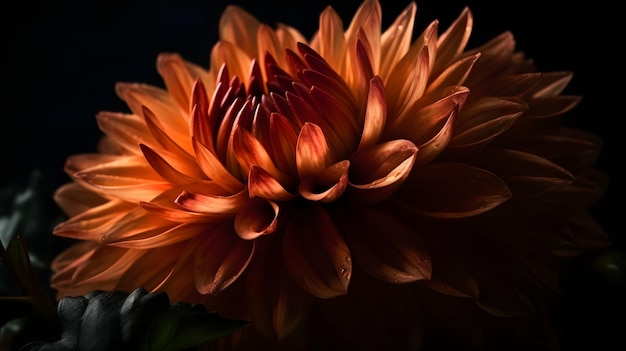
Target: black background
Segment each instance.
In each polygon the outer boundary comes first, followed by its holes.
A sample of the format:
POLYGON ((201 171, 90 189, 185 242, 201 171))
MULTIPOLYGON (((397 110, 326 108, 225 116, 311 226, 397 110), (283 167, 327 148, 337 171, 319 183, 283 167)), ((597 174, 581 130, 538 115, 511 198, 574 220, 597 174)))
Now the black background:
MULTIPOLYGON (((211 48, 218 38, 217 21, 228 2, 224 1, 113 1, 56 2, 23 2, 4 5, 0 13, 2 57, 0 71, 0 186, 25 183, 33 169, 40 169, 55 187, 68 180, 62 169, 66 157, 71 154, 95 151, 97 139, 101 134, 96 125, 95 114, 101 110, 126 111, 126 107, 116 96, 113 88, 116 81, 143 82, 163 86, 155 65, 157 53, 166 51, 177 52, 190 61, 207 67, 211 48)), ((439 19, 440 31, 448 27, 466 5, 473 11, 474 27, 469 47, 475 47, 506 30, 512 31, 516 38, 517 48, 533 59, 540 71, 572 70, 575 76, 565 93, 583 96, 583 101, 568 117, 567 123, 600 135, 605 146, 596 166, 612 176, 612 183, 606 195, 591 211, 619 249, 624 247, 623 222, 618 218, 619 202, 623 197, 623 183, 621 135, 623 69, 623 18, 617 21, 619 10, 605 2, 576 2, 533 1, 505 2, 424 0, 417 2, 416 31, 421 32, 432 20, 439 19)), ((262 21, 271 25, 281 22, 297 27, 307 38, 312 35, 318 24, 318 15, 332 0, 321 0, 297 2, 247 1, 231 1, 242 6, 262 21)), ((408 1, 381 1, 384 28, 408 5, 408 1)), ((347 25, 361 1, 349 0, 332 4, 347 25)), ((592 317, 602 319, 593 323, 610 324, 599 311, 592 317)), ((616 323, 624 323, 622 313, 616 323)))

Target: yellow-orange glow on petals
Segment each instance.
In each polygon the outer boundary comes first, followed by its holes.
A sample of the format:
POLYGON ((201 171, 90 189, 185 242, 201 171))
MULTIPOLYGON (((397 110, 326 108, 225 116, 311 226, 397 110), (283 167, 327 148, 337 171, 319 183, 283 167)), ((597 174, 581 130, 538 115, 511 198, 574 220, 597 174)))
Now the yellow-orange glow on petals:
POLYGON ((346 294, 352 272, 352 261, 350 252, 332 220, 323 208, 316 205, 311 205, 305 210, 293 216, 288 223, 283 240, 282 252, 287 264, 287 269, 300 286, 311 294, 319 298, 329 298, 346 294))
POLYGON ((405 110, 416 102, 423 94, 427 87, 428 78, 430 74, 436 51, 437 27, 437 22, 433 22, 411 46, 408 53, 395 65, 388 77, 384 77, 384 81, 386 89, 387 103, 391 115, 402 115, 405 110))
POLYGON ((157 142, 147 128, 144 119, 138 115, 121 113, 107 112, 101 112, 97 114, 96 118, 99 129, 107 135, 117 145, 123 149, 125 153, 138 154, 141 152, 137 148, 137 144, 142 144, 156 145, 157 142))
POLYGON ((362 150, 370 147, 379 141, 385 128, 387 110, 383 83, 380 77, 376 76, 370 80, 370 83, 366 107, 363 130, 358 150, 362 150))
POLYGON ((187 184, 197 182, 208 182, 208 180, 187 175, 179 171, 180 168, 177 168, 171 165, 156 151, 144 144, 139 144, 140 148, 145 158, 152 168, 164 179, 175 185, 182 184, 187 184))
POLYGON ((229 171, 222 163, 215 153, 196 139, 193 138, 193 144, 198 164, 208 178, 218 184, 224 189, 232 193, 240 192, 244 187, 243 183, 229 172, 229 171))
POLYGON ((220 40, 236 44, 249 57, 254 57, 258 54, 257 41, 257 33, 261 24, 256 18, 237 5, 228 5, 221 15, 219 22, 219 36, 220 40))
POLYGON ((245 205, 249 199, 247 191, 243 190, 235 194, 230 195, 226 195, 219 193, 208 192, 207 194, 184 189, 176 199, 175 202, 183 208, 187 210, 204 214, 208 216, 225 215, 232 215, 245 205))
MULTIPOLYGON (((473 16, 468 7, 465 7, 457 18, 437 39, 437 59, 433 71, 434 76, 438 76, 443 71, 456 64, 454 61, 461 57, 470 38, 473 25, 473 16)), ((477 54, 473 54, 469 57, 474 56, 474 62, 477 54)))
POLYGON ((102 205, 109 200, 98 195, 98 194, 88 190, 75 182, 69 182, 58 187, 53 196, 54 200, 61 209, 70 217, 77 215, 94 207, 102 205))
POLYGON ((460 163, 437 163, 420 168, 410 175, 410 181, 405 182, 405 186, 396 193, 399 200, 417 213, 436 218, 461 218, 476 215, 490 210, 506 201, 512 197, 511 192, 504 181, 486 170, 460 163), (440 184, 448 184, 444 188, 440 184), (405 202, 403 197, 407 197, 405 202))
POLYGON ((310 176, 326 168, 332 161, 331 151, 327 144, 326 139, 320 127, 311 123, 305 123, 302 128, 298 137, 296 148, 296 163, 299 177, 302 179, 310 176))
POLYGON ((191 93, 194 83, 198 78, 204 81, 209 81, 209 75, 204 69, 192 63, 185 61, 178 53, 162 53, 157 56, 157 70, 162 78, 169 93, 182 110, 186 110, 190 109, 190 101, 191 93))
POLYGON ((126 201, 135 202, 155 197, 163 191, 171 187, 170 183, 162 179, 149 165, 142 156, 133 155, 123 156, 95 155, 79 155, 69 157, 66 166, 67 171, 77 170, 69 174, 76 179, 98 193, 108 196, 115 196, 126 201), (87 164, 93 164, 90 168, 87 164))
POLYGON ((268 201, 258 198, 256 198, 251 200, 242 208, 236 213, 234 224, 235 230, 238 236, 245 240, 250 240, 255 239, 262 235, 270 234, 274 232, 278 223, 279 207, 277 204, 272 201, 268 201))
POLYGON ((407 7, 395 20, 381 36, 381 61, 378 74, 382 77, 386 78, 390 73, 393 67, 397 64, 398 60, 406 55, 411 45, 417 6, 413 0, 407 7))
POLYGON ((144 108, 149 110, 159 117, 157 122, 160 128, 168 131, 168 135, 187 150, 190 151, 189 145, 184 143, 188 138, 188 108, 183 109, 179 107, 168 92, 164 89, 145 84, 133 83, 116 83, 115 88, 118 96, 127 103, 131 111, 138 116, 143 116, 143 112, 144 108))
POLYGON ((56 225, 53 229, 53 234, 63 237, 85 240, 91 240, 98 241, 102 238, 102 233, 107 231, 130 210, 137 206, 131 203, 119 200, 111 200, 105 203, 86 210, 72 217, 67 220, 56 225))
POLYGON ((345 207, 345 212, 339 213, 341 220, 346 222, 345 229, 350 250, 355 262, 369 274, 380 280, 393 283, 404 283, 419 280, 428 280, 431 276, 431 263, 428 251, 415 229, 402 222, 396 217, 380 209, 374 209, 362 206, 345 207))
POLYGON ((241 127, 237 127, 233 133, 233 151, 242 168, 243 172, 247 174, 250 172, 250 168, 254 165, 262 168, 280 182, 287 182, 291 179, 287 175, 281 172, 274 164, 272 159, 261 143, 248 131, 241 127))

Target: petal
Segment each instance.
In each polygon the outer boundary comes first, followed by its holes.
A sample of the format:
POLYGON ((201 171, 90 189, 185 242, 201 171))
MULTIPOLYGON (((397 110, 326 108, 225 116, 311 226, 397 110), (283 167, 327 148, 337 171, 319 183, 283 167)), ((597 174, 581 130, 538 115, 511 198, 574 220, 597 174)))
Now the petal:
POLYGON ((141 143, 140 147, 145 158, 153 169, 164 179, 175 185, 199 182, 206 182, 206 180, 197 178, 195 173, 193 177, 179 171, 180 168, 172 167, 160 154, 149 147, 141 143))
POLYGON ((255 57, 258 53, 256 40, 260 22, 252 15, 237 5, 228 5, 223 12, 219 21, 219 35, 220 39, 240 46, 249 57, 255 57))
POLYGON ((380 280, 393 283, 403 283, 431 278, 431 264, 428 252, 419 235, 414 228, 403 222, 397 217, 385 211, 361 206, 348 206, 340 213, 341 221, 346 223, 345 229, 350 250, 356 263, 367 273, 380 280))
POLYGON ((274 165, 273 161, 261 143, 248 131, 243 128, 239 127, 235 129, 233 137, 233 151, 239 163, 246 174, 250 173, 250 168, 254 165, 262 168, 282 183, 283 182, 288 182, 289 178, 274 165))
POLYGON ((437 60, 436 65, 433 69, 433 72, 437 74, 453 64, 452 62, 456 60, 464 51, 471 35, 473 24, 473 16, 468 7, 464 7, 461 13, 448 28, 438 39, 437 46, 437 60))
POLYGON ((381 137, 385 128, 387 108, 383 83, 380 77, 376 76, 370 80, 370 85, 368 93, 363 130, 358 150, 366 149, 376 144, 381 137))
POLYGON ((250 240, 258 238, 259 236, 273 233, 276 229, 278 222, 279 207, 276 203, 257 198, 250 201, 238 211, 235 217, 234 227, 236 232, 239 237, 245 240, 250 240))
POLYGON ((345 50, 345 39, 343 29, 343 23, 341 18, 331 6, 327 6, 320 15, 319 20, 319 29, 316 35, 318 39, 318 47, 314 47, 327 62, 337 71, 341 71, 345 50))
POLYGON ((54 200, 58 206, 62 209, 64 213, 71 217, 75 216, 94 207, 100 206, 108 201, 108 200, 74 182, 70 182, 62 185, 57 188, 53 196, 54 200))
POLYGON ((287 190, 274 178, 267 172, 261 168, 255 165, 250 168, 250 173, 248 177, 248 191, 251 198, 257 197, 257 196, 268 200, 277 201, 287 201, 296 197, 296 194, 293 194, 287 190))
POLYGON ((357 153, 351 160, 350 179, 350 196, 362 203, 371 203, 380 201, 389 196, 398 189, 411 171, 415 160, 418 149, 412 142, 405 140, 396 140, 380 144, 373 148, 357 153))
POLYGON ((169 135, 175 138, 176 142, 182 142, 189 133, 188 120, 186 116, 188 110, 179 107, 166 90, 145 84, 131 83, 117 83, 115 87, 117 95, 126 102, 133 113, 139 116, 143 116, 143 109, 145 108, 153 112, 158 118, 158 124, 163 130, 167 130, 169 135))
POLYGON ((185 209, 195 212, 203 213, 208 216, 226 217, 235 213, 247 203, 248 199, 247 191, 243 190, 235 194, 229 195, 223 195, 219 193, 210 193, 206 194, 197 192, 184 190, 180 194, 176 199, 175 202, 185 209))
POLYGON ((471 162, 476 165, 492 172, 505 181, 515 197, 522 198, 530 198, 535 197, 550 190, 559 188, 574 181, 574 176, 567 170, 558 165, 538 156, 515 150, 502 149, 491 152, 486 151, 473 158, 471 162))
POLYGON ((133 209, 125 213, 125 215, 112 226, 108 231, 103 233, 101 239, 103 243, 110 244, 115 244, 129 239, 135 237, 144 237, 157 234, 168 230, 176 226, 177 224, 166 220, 152 214, 141 207, 138 206, 133 209))
POLYGON ((134 114, 129 114, 109 112, 101 112, 97 114, 96 118, 99 129, 121 146, 126 150, 137 155, 141 151, 136 147, 142 143, 154 145, 156 141, 148 129, 143 118, 134 114))
POLYGON ((515 98, 493 98, 487 97, 467 108, 462 110, 462 115, 463 119, 458 118, 455 128, 455 133, 448 146, 450 149, 461 148, 474 147, 482 145, 492 140, 512 127, 520 115, 528 109, 527 105, 523 100, 515 98))
POLYGON ((176 102, 182 110, 190 110, 190 100, 192 88, 197 77, 192 76, 191 73, 186 66, 186 63, 178 53, 162 53, 157 56, 157 70, 163 79, 168 92, 176 102))
POLYGON ((247 267, 252 257, 254 250, 254 241, 246 240, 242 240, 236 235, 231 227, 227 225, 223 225, 204 233, 199 237, 194 240, 195 252, 193 266, 196 288, 200 294, 215 294, 223 290, 235 281, 247 267))
POLYGON ((302 180, 299 186, 299 193, 305 198, 311 201, 319 201, 323 203, 326 203, 334 201, 343 195, 348 183, 348 174, 350 163, 348 160, 344 160, 330 166, 325 169, 314 176, 302 180))
POLYGON ((310 123, 305 123, 299 134, 296 147, 296 164, 300 178, 303 178, 325 169, 331 162, 330 151, 323 133, 321 129, 317 125, 310 123))
POLYGON ((267 338, 280 340, 292 333, 300 323, 308 317, 314 302, 312 296, 305 292, 292 278, 285 269, 284 262, 279 252, 271 251, 264 255, 256 254, 254 261, 250 266, 246 288, 247 298, 250 302, 250 319, 255 327, 267 338))
POLYGON ((512 194, 504 181, 492 173, 480 168, 458 163, 436 163, 415 170, 409 177, 400 191, 396 192, 396 197, 404 205, 418 214, 439 218, 461 218, 476 215, 490 210, 511 198, 512 194))
POLYGON ((67 220, 57 225, 53 228, 53 234, 58 236, 78 239, 99 241, 102 237, 102 233, 107 231, 130 210, 137 206, 134 204, 119 200, 112 200, 105 203, 93 207, 71 217, 67 220))
POLYGON ((296 214, 287 225, 283 242, 282 250, 285 261, 289 263, 286 267, 292 278, 298 282, 302 288, 318 298, 329 298, 345 294, 348 288, 352 271, 352 263, 349 249, 329 216, 322 207, 310 206, 307 210, 296 214))
POLYGON ((244 186, 244 184, 231 174, 214 152, 204 145, 197 139, 193 138, 193 145, 198 163, 199 166, 209 179, 213 180, 217 184, 227 191, 233 193, 241 191, 244 186))
POLYGON ((379 75, 386 79, 395 65, 397 64, 398 60, 406 55, 410 47, 413 34, 414 25, 417 6, 415 2, 411 2, 399 16, 394 21, 381 36, 381 61, 379 75))
POLYGON ((122 274, 116 286, 116 290, 131 291, 135 289, 139 286, 149 291, 154 291, 169 277, 178 260, 179 254, 185 246, 185 243, 177 243, 177 244, 154 248, 147 250, 138 258, 133 262, 132 266, 122 274))

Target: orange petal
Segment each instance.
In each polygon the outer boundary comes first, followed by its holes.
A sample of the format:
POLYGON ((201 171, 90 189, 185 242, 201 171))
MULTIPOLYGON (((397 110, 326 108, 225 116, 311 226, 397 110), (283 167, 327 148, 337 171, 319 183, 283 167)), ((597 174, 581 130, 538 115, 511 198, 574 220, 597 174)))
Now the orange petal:
POLYGON ((310 206, 307 210, 295 215, 287 225, 283 242, 283 256, 288 263, 287 269, 292 277, 309 293, 319 298, 329 298, 345 294, 348 288, 352 271, 352 265, 350 252, 332 220, 322 207, 310 206))
POLYGON ((71 217, 67 220, 57 225, 53 228, 53 234, 58 236, 78 239, 99 241, 102 237, 102 233, 107 231, 130 210, 137 206, 134 204, 119 200, 111 200, 103 204, 91 208, 71 217))
POLYGON ((351 160, 350 180, 351 190, 350 195, 361 202, 369 203, 381 201, 389 196, 398 189, 411 171, 418 150, 413 143, 407 140, 395 140, 375 146, 377 147, 357 153, 351 160))
POLYGON ((397 217, 383 210, 377 210, 369 207, 355 206, 347 206, 344 212, 340 213, 342 221, 346 222, 345 226, 348 243, 355 262, 367 273, 380 280, 393 283, 403 283, 431 278, 431 263, 427 249, 414 228, 403 222, 397 217))
POLYGON ((188 110, 190 107, 190 101, 191 91, 196 77, 193 77, 187 68, 186 63, 180 55, 176 53, 162 53, 157 56, 157 70, 163 79, 168 92, 183 110, 188 110))
POLYGON ((273 233, 276 229, 278 223, 279 206, 275 203, 257 198, 250 201, 242 208, 238 211, 235 217, 234 227, 237 234, 240 238, 247 240, 255 239, 260 236, 273 233))
POLYGON ((512 194, 504 181, 492 173, 480 168, 468 165, 456 163, 435 163, 415 170, 407 180, 404 187, 396 193, 396 197, 406 206, 417 213, 430 217, 443 218, 461 218, 476 215, 490 210, 511 198, 512 194))
POLYGON ((62 185, 57 188, 53 196, 55 202, 70 218, 90 209, 101 205, 107 202, 108 200, 74 182, 70 182, 62 185))
POLYGON ((300 132, 296 147, 296 163, 299 176, 303 178, 316 173, 326 168, 331 162, 330 154, 331 152, 326 142, 326 140, 322 131, 317 125, 310 123, 305 123, 300 132))
POLYGON ((311 201, 319 201, 323 203, 326 203, 334 201, 343 195, 348 183, 348 174, 350 163, 347 159, 334 164, 328 167, 324 170, 318 173, 313 177, 309 177, 301 181, 299 188, 299 193, 305 198, 311 201))
POLYGON ((140 151, 137 147, 140 143, 156 144, 156 140, 152 136, 147 127, 144 120, 139 115, 131 114, 108 112, 101 112, 97 114, 96 118, 99 129, 130 153, 138 154, 140 151))
POLYGON ((212 180, 226 190, 233 193, 238 192, 244 187, 244 184, 231 174, 214 152, 204 145, 197 139, 193 138, 193 144, 198 164, 207 177, 212 180))
POLYGON ((119 281, 119 277, 131 266, 133 262, 141 256, 142 251, 132 250, 105 245, 97 247, 93 254, 94 258, 86 261, 80 266, 76 270, 72 278, 74 284, 78 286, 82 285, 86 285, 94 283, 102 284, 105 282, 115 282, 119 281))
POLYGON ((400 58, 404 57, 407 53, 410 47, 413 34, 414 25, 417 6, 415 2, 411 2, 399 16, 394 21, 381 36, 381 60, 379 72, 380 76, 386 79, 389 74, 400 58))
POLYGON ((366 149, 376 144, 381 137, 383 130, 385 129, 387 109, 384 88, 381 78, 377 76, 370 80, 370 84, 368 93, 363 130, 358 150, 366 149))
POLYGON ((226 216, 231 215, 238 211, 241 207, 245 205, 248 200, 248 196, 247 191, 243 190, 233 195, 211 194, 206 194, 185 190, 176 198, 175 202, 185 209, 195 212, 202 213, 212 216, 226 216))
POLYGON ((239 127, 234 130, 233 139, 233 151, 239 163, 246 174, 250 173, 250 168, 254 165, 262 168, 270 174, 276 179, 282 182, 288 182, 289 178, 274 165, 273 161, 261 143, 248 131, 243 128, 239 127))
POLYGON ((207 181, 205 180, 196 178, 180 172, 178 168, 172 166, 158 153, 146 145, 142 144, 140 146, 145 158, 153 169, 164 179, 175 185, 207 181))
POLYGON ((471 12, 468 7, 464 7, 461 13, 448 28, 438 39, 437 46, 437 58, 436 65, 433 69, 433 72, 437 74, 453 64, 453 63, 464 51, 471 35, 473 24, 473 17, 471 12))
POLYGON ((292 194, 287 190, 274 178, 267 172, 261 168, 255 165, 250 168, 250 173, 248 177, 248 191, 251 198, 257 197, 257 196, 268 200, 277 201, 287 201, 295 198, 296 194, 292 194))
POLYGON ((258 52, 257 47, 257 32, 261 23, 255 17, 237 5, 228 5, 222 13, 219 22, 219 35, 220 39, 237 45, 246 53, 248 57, 256 57, 258 52))

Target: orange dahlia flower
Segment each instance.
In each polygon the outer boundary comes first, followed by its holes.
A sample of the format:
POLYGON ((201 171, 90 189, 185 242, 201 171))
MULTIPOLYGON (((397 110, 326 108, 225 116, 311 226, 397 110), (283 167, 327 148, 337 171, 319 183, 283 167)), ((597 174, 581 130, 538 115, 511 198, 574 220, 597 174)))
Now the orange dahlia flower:
POLYGON ((219 22, 220 38, 205 69, 173 53, 160 54, 156 65, 166 87, 119 82, 115 92, 127 103, 130 113, 101 112, 96 119, 104 135, 98 153, 69 156, 65 168, 73 181, 59 188, 54 198, 70 218, 53 229, 56 235, 81 240, 54 259, 52 285, 60 297, 85 294, 93 290, 166 291, 172 301, 202 303, 228 317, 250 320, 252 324, 221 346, 278 349, 292 344, 314 348, 415 349, 436 341, 451 344, 467 340, 490 347, 509 337, 550 346, 550 337, 527 339, 543 322, 551 299, 559 292, 558 271, 567 257, 608 245, 608 238, 586 211, 603 193, 608 179, 593 168, 601 143, 594 135, 568 128, 561 119, 581 98, 561 94, 573 75, 569 72, 538 72, 531 61, 516 49, 513 34, 505 32, 476 49, 466 49, 474 20, 468 8, 441 34, 436 20, 416 38, 412 38, 417 4, 411 3, 385 31, 381 27, 381 7, 377 0, 364 0, 347 27, 331 6, 320 13, 318 30, 309 40, 295 28, 282 24, 271 28, 237 6, 227 7, 219 22), (442 329, 461 337, 436 339, 442 329))

